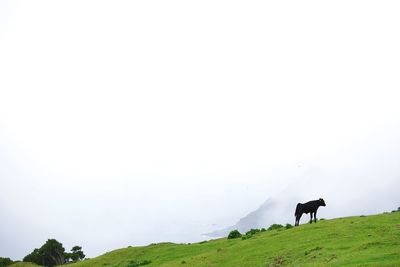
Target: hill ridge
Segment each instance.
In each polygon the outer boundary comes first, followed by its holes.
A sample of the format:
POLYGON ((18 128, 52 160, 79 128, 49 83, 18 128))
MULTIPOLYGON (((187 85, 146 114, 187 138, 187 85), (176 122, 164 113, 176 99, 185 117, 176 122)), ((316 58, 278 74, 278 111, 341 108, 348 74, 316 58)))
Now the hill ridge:
MULTIPOLYGON (((229 239, 223 238, 191 244, 159 243, 141 247, 131 247, 118 249, 92 259, 69 265, 75 267, 107 266, 111 267, 160 266, 220 266, 224 267, 241 266, 358 266, 400 266, 400 212, 375 215, 346 217, 327 220, 322 220, 315 224, 304 224, 294 228, 275 230, 258 233, 248 239, 229 239)), ((17 267, 28 267, 22 264, 17 267)))

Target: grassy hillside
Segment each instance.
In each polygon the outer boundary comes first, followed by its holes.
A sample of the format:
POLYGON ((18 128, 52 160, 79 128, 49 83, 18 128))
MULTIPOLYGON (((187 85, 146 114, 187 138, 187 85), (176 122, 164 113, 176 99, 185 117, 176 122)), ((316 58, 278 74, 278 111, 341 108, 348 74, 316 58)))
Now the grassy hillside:
POLYGON ((16 263, 10 266, 15 267, 38 267, 38 265, 31 263, 17 262, 19 263, 16 263))
POLYGON ((258 233, 249 239, 218 239, 202 243, 190 244, 181 244, 165 243, 152 245, 144 247, 133 247, 116 250, 105 254, 96 258, 67 266, 76 267, 107 266, 111 267, 124 266, 149 266, 224 266, 228 267, 237 266, 243 267, 248 266, 384 266, 400 266, 400 212, 380 215, 350 217, 319 221, 317 224, 308 224, 295 228, 284 230, 276 230, 258 233), (150 264, 138 265, 138 263, 145 263, 151 260, 150 264))

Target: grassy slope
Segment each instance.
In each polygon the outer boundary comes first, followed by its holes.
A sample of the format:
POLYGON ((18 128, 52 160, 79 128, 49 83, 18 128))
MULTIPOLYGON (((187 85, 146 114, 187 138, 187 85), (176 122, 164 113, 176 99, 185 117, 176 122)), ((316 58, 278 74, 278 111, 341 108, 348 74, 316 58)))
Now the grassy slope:
POLYGON ((306 225, 286 230, 277 230, 260 233, 247 240, 236 239, 232 240, 219 239, 200 244, 178 244, 166 243, 141 247, 134 247, 121 249, 110 252, 96 258, 67 266, 76 267, 107 266, 129 266, 131 261, 151 260, 151 264, 143 266, 230 266, 316 266, 400 266, 400 212, 363 217, 351 217, 320 221, 316 224, 306 225))

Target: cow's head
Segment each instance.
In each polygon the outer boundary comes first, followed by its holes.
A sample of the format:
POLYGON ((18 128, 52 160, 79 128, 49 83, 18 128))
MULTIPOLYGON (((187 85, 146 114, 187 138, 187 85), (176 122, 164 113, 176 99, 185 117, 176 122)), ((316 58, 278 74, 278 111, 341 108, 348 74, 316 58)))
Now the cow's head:
POLYGON ((323 199, 321 198, 319 199, 320 205, 321 206, 326 206, 326 205, 323 199))

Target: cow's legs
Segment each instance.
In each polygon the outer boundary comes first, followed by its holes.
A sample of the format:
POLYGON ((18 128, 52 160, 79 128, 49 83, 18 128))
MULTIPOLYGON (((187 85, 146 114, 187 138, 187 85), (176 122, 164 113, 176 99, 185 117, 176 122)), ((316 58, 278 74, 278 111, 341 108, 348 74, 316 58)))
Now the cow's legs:
POLYGON ((310 223, 309 221, 310 225, 312 223, 313 213, 314 212, 310 212, 310 223))
POLYGON ((314 214, 314 221, 316 224, 317 220, 316 215, 317 211, 315 211, 314 214))
POLYGON ((295 226, 298 226, 299 224, 300 219, 302 215, 302 214, 296 216, 295 226))

